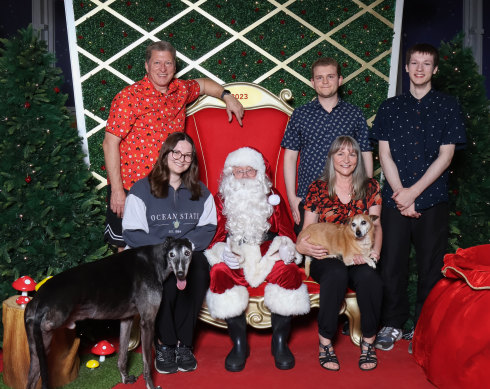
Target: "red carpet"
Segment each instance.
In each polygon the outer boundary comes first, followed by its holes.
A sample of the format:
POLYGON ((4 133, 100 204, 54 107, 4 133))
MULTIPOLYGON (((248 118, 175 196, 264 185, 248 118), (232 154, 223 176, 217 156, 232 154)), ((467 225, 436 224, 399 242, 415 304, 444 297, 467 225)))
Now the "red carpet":
MULTIPOLYGON (((271 334, 270 330, 249 330, 250 355, 244 370, 238 373, 227 372, 224 367, 224 360, 231 347, 231 342, 226 331, 200 322, 195 349, 195 354, 198 361, 198 369, 193 372, 162 375, 153 370, 154 383, 165 389, 181 387, 205 389, 226 388, 286 389, 291 388, 341 388, 358 389, 368 388, 385 389, 435 389, 433 385, 427 381, 422 370, 407 351, 409 342, 402 340, 396 343, 395 348, 389 352, 377 351, 379 361, 377 369, 369 372, 363 372, 358 368, 359 349, 351 342, 349 337, 340 334, 335 344, 335 349, 340 361, 341 369, 338 373, 323 370, 318 363, 317 341, 316 310, 307 317, 294 319, 290 347, 296 358, 296 366, 293 370, 282 371, 275 368, 273 358, 270 352, 270 344, 271 334)), ((140 377, 134 385, 117 384, 116 389, 145 389, 144 379, 140 377)))

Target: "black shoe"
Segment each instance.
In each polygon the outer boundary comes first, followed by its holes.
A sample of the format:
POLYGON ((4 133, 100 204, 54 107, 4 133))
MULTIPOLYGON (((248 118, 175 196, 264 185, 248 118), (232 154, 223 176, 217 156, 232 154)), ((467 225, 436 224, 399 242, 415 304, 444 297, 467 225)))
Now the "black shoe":
POLYGON ((229 334, 234 344, 232 349, 227 356, 225 360, 225 369, 231 372, 238 372, 244 369, 247 357, 248 357, 248 349, 246 331, 246 320, 244 314, 242 315, 225 320, 227 321, 229 334))
POLYGON ((192 347, 187 346, 182 344, 179 344, 175 351, 176 355, 176 361, 179 371, 186 372, 195 370, 197 367, 197 361, 194 356, 192 351, 192 347))
POLYGON ((294 356, 288 346, 288 339, 291 327, 291 316, 283 316, 273 313, 271 316, 271 323, 273 331, 271 346, 271 350, 275 360, 275 365, 278 369, 285 370, 292 369, 295 364, 294 356))
POLYGON ((159 373, 166 374, 170 374, 178 372, 178 366, 176 360, 176 348, 173 346, 167 346, 160 344, 156 344, 155 347, 156 354, 155 361, 155 368, 159 373))

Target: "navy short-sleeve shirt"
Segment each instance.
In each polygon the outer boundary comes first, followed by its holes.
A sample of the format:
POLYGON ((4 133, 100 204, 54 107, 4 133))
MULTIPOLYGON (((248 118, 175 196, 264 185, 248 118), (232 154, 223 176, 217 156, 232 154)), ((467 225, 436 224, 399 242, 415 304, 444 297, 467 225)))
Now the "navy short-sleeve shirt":
POLYGON ((371 151, 372 149, 369 139, 367 123, 361 109, 340 99, 330 113, 325 110, 317 99, 316 99, 294 110, 280 145, 284 148, 301 152, 297 178, 298 183, 297 196, 305 199, 310 184, 321 176, 323 171, 330 146, 339 135, 348 135, 357 140, 360 145, 361 151, 371 151))
MULTIPOLYGON (((371 139, 376 140, 388 141, 392 157, 397 167, 399 176, 404 188, 409 187, 419 180, 425 173, 431 164, 437 159, 441 145, 455 144, 457 148, 462 148, 466 142, 464 121, 460 105, 455 98, 432 89, 421 99, 416 99, 410 92, 388 99, 381 104, 371 130, 371 139)), ((415 209, 419 211, 429 208, 440 203, 448 201, 448 169, 424 191, 415 201, 415 209)), ((393 191, 387 181, 383 187, 383 205, 396 208, 396 204, 391 198, 393 191)))

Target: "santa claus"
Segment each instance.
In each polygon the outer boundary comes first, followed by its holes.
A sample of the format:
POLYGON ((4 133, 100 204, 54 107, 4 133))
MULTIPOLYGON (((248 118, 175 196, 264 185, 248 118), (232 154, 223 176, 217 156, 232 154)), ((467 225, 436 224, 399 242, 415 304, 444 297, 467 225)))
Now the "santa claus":
POLYGON ((225 361, 225 368, 230 371, 241 371, 244 367, 248 355, 246 333, 246 321, 244 313, 247 307, 249 298, 247 286, 256 287, 265 281, 264 302, 271 312, 272 334, 272 351, 277 369, 291 369, 296 361, 287 344, 291 325, 291 316, 309 313, 310 306, 309 296, 296 263, 300 264, 302 257, 295 249, 293 225, 284 202, 278 192, 272 188, 272 184, 266 173, 266 163, 262 155, 256 150, 246 147, 230 153, 226 159, 218 194, 215 198, 218 216, 218 225, 216 234, 209 248, 205 253, 212 268, 210 273, 211 279, 206 301, 210 312, 213 317, 226 320, 230 336, 234 345, 225 361))

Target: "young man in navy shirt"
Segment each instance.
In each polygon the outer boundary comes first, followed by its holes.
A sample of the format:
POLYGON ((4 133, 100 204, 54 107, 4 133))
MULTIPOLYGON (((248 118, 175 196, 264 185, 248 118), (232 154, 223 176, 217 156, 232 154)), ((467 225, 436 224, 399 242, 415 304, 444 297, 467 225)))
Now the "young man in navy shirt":
POLYGON ((369 140, 367 123, 361 109, 339 98, 338 90, 343 80, 338 62, 332 58, 321 58, 313 63, 311 71, 311 83, 317 94, 317 98, 310 102, 294 110, 285 132, 281 145, 285 149, 284 160, 284 176, 288 199, 295 225, 295 231, 298 235, 302 228, 304 211, 303 204, 310 184, 321 176, 324 169, 328 152, 333 141, 340 135, 349 135, 356 139, 360 145, 364 162, 368 176, 372 178, 373 172, 372 148, 369 140), (300 160, 297 177, 296 173, 297 161, 300 154, 300 160), (298 183, 296 192, 296 178, 298 183))
POLYGON ((410 78, 410 92, 386 100, 379 108, 372 130, 371 137, 379 142, 379 157, 386 180, 383 189, 383 206, 381 218, 384 227, 383 246, 379 265, 384 286, 384 300, 382 316, 382 328, 377 336, 376 347, 382 350, 391 350, 395 342, 401 339, 403 325, 409 317, 408 288, 408 267, 411 244, 415 247, 418 277, 418 283, 415 316, 415 324, 425 300, 434 285, 442 276, 443 257, 447 248, 449 221, 448 198, 448 171, 456 146, 463 146, 466 141, 464 123, 460 106, 456 99, 434 90, 431 84, 432 77, 438 70, 438 53, 436 48, 427 44, 418 44, 408 49, 405 68, 410 78))

